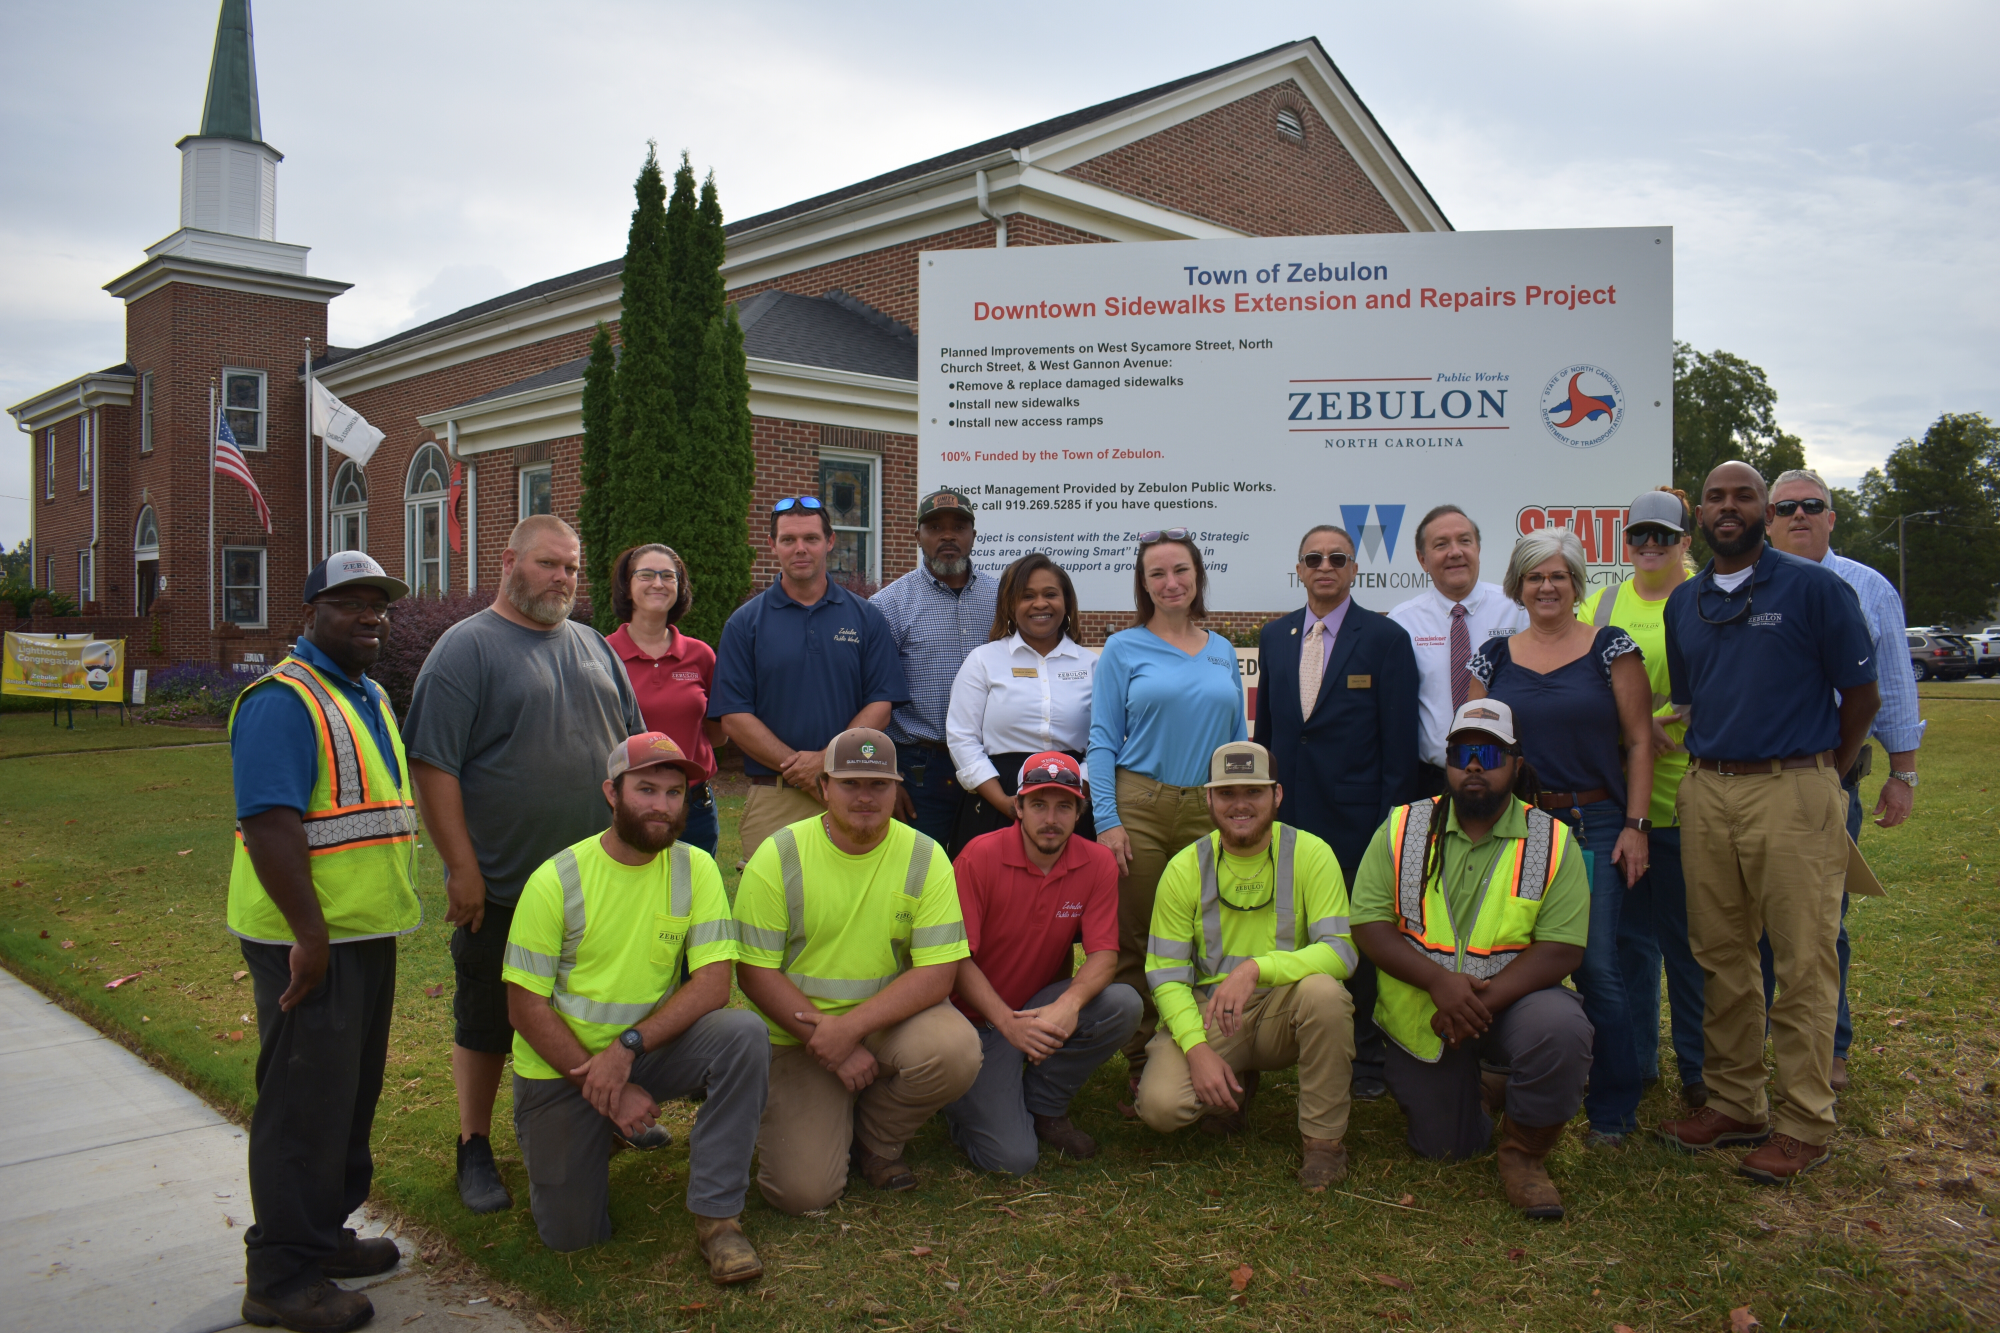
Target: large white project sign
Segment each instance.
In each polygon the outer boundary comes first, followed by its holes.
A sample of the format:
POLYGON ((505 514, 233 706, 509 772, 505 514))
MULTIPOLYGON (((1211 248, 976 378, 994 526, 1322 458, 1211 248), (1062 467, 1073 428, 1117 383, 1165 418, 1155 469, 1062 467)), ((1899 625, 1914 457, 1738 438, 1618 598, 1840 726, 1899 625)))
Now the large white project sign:
POLYGON ((1414 556, 1414 528, 1434 504, 1457 503, 1482 527, 1485 577, 1497 583, 1517 535, 1553 523, 1577 530, 1597 583, 1621 577, 1623 513, 1636 493, 1671 481, 1672 235, 1668 227, 1243 239, 940 251, 921 256, 920 489, 959 488, 978 505, 976 564, 994 573, 1027 551, 1045 550, 1073 575, 1084 609, 1129 607, 1135 544, 1144 531, 1189 528, 1209 568, 1211 610, 1282 611, 1301 602, 1294 571, 1298 539, 1315 523, 1345 526, 1360 544, 1356 599, 1381 610, 1429 585, 1414 556))

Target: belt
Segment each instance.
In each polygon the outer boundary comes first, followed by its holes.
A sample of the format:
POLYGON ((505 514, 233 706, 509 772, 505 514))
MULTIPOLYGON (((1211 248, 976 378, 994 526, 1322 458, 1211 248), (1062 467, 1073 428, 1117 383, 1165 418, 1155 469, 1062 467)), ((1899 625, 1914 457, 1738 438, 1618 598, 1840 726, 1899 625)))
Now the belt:
POLYGON ((777 775, 747 775, 748 785, 766 787, 773 787, 781 785, 777 775))
POLYGON ((949 748, 947 742, 921 739, 912 739, 897 743, 900 749, 907 749, 914 748, 944 752, 948 752, 949 748))
POLYGON ((1835 761, 1834 751, 1826 751, 1815 754, 1790 756, 1780 759, 1734 760, 1693 757, 1690 761, 1691 768, 1706 769, 1722 776, 1741 776, 1757 774, 1771 774, 1783 770, 1823 767, 1831 767, 1835 761))
POLYGON ((1536 806, 1544 811, 1560 811, 1611 799, 1611 794, 1606 788, 1575 792, 1542 792, 1536 798, 1536 806))

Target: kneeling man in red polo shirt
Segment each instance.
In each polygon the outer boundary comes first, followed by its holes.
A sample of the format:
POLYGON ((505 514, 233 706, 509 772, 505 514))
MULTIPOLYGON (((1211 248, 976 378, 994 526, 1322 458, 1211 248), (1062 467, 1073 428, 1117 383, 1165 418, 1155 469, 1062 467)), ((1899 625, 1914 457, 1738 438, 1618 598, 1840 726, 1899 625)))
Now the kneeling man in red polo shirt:
POLYGON ((954 1001, 980 1031, 984 1060, 977 1081, 944 1112, 952 1138, 979 1168, 1023 1176, 1037 1167, 1040 1140, 1079 1161, 1095 1155, 1098 1143, 1068 1120, 1069 1103, 1093 1073, 1131 1037, 1141 1014, 1141 999, 1130 986, 1111 982, 1117 963, 1117 864, 1109 849, 1073 835, 1084 805, 1085 785, 1077 762, 1061 752, 1030 756, 1022 769, 1016 797, 1017 823, 968 842, 954 866, 971 958, 959 962, 954 1001), (1072 946, 1081 940, 1087 958, 1072 978, 1072 946))

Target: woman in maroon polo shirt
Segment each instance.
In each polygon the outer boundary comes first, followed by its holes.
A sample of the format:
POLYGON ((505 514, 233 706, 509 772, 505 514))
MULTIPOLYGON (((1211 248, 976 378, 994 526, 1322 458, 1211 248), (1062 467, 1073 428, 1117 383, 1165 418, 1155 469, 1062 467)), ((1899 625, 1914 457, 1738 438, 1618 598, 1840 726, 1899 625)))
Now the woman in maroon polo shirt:
MULTIPOLYGON (((674 628, 692 604, 692 589, 684 561, 668 546, 644 543, 618 555, 612 573, 613 611, 623 623, 607 639, 624 664, 648 728, 667 734, 712 777, 717 767, 712 745, 723 739, 719 724, 705 718, 716 659, 712 647, 674 628)), ((690 786, 687 805, 688 818, 682 839, 713 854, 718 840, 717 811, 708 781, 690 786)))

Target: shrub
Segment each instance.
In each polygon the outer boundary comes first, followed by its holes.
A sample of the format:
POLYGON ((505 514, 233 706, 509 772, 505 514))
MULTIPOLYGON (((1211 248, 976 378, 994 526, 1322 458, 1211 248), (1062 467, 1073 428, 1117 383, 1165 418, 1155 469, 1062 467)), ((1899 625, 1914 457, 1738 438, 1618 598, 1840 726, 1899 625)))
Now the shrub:
POLYGON ((196 717, 226 718, 236 697, 256 677, 226 671, 210 662, 186 662, 173 665, 148 677, 147 703, 140 712, 141 719, 154 722, 175 721, 196 717))
POLYGON ((491 605, 495 591, 490 589, 440 596, 409 596, 395 605, 386 641, 379 659, 369 673, 388 692, 393 709, 399 718, 406 716, 416 678, 433 646, 449 627, 491 605))
POLYGON ((0 584, 0 599, 13 603, 17 619, 24 622, 30 618, 35 601, 45 599, 50 603, 52 615, 59 617, 72 617, 81 615, 80 609, 66 596, 52 589, 38 589, 28 583, 16 580, 9 580, 0 584))

